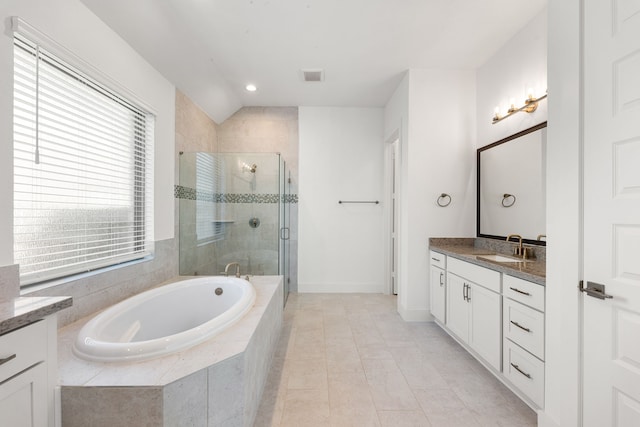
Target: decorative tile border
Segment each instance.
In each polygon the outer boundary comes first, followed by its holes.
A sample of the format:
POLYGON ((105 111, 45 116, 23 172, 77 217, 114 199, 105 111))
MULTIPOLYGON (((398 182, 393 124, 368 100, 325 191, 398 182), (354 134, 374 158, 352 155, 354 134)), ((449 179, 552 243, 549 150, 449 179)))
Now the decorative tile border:
MULTIPOLYGON (((195 200, 201 200, 219 203, 278 203, 280 200, 280 195, 276 194, 258 194, 236 193, 210 193, 198 191, 193 188, 175 185, 174 190, 174 197, 178 199, 195 200)), ((281 196, 284 203, 298 203, 298 194, 290 194, 281 196)))

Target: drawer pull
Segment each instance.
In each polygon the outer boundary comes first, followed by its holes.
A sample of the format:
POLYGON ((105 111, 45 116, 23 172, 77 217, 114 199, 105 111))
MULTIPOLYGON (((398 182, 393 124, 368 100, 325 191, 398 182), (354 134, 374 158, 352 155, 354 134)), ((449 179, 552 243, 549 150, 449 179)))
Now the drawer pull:
POLYGON ((437 262, 440 262, 441 260, 437 258, 433 257, 431 259, 437 262))
POLYGON ((0 365, 2 365, 16 358, 16 354, 14 354, 5 358, 0 359, 0 365))
POLYGON ((528 328, 522 326, 516 322, 514 321, 510 321, 510 323, 511 323, 517 327, 527 332, 531 332, 532 331, 528 328))
POLYGON ((530 379, 532 378, 531 375, 521 370, 518 365, 511 363, 510 364, 511 366, 524 376, 530 379))
POLYGON ((531 296, 531 294, 527 292, 519 290, 519 289, 512 287, 509 288, 515 292, 528 296, 531 296))

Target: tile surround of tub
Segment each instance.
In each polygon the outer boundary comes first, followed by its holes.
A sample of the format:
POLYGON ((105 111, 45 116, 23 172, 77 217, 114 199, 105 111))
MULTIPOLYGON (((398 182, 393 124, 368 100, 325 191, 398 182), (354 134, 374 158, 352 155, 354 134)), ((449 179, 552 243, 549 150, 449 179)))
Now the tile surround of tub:
POLYGON ((90 403, 113 400, 116 405, 121 397, 111 395, 111 390, 119 390, 126 396, 138 390, 145 392, 134 404, 155 408, 158 398, 160 402, 160 418, 154 418, 154 426, 190 425, 195 426, 217 425, 250 427, 256 415, 264 386, 282 326, 282 278, 273 277, 257 277, 252 280, 257 292, 257 298, 253 308, 240 321, 207 342, 172 355, 141 362, 109 364, 85 362, 72 355, 71 348, 78 331, 89 319, 83 319, 59 330, 58 342, 59 375, 63 393, 63 425, 72 427, 90 425, 70 422, 74 420, 90 419, 96 425, 125 426, 130 424, 114 416, 112 424, 105 424, 116 406, 99 408, 101 413, 84 414, 80 411, 92 411, 90 403), (151 389, 159 391, 159 396, 147 391, 151 389))
POLYGON ((160 284, 178 275, 177 239, 169 239, 155 242, 155 251, 153 259, 137 262, 122 266, 108 268, 96 273, 89 273, 76 276, 72 279, 56 286, 49 287, 32 292, 28 292, 25 296, 73 296, 73 306, 63 311, 58 314, 58 327, 63 327, 79 319, 108 307, 116 303, 160 284))
POLYGON ((0 302, 11 300, 19 296, 19 266, 15 264, 0 267, 0 302))
POLYGON ((84 427, 88 426, 97 427, 129 426, 134 419, 137 427, 154 427, 162 424, 163 411, 161 387, 148 387, 134 390, 124 387, 114 387, 107 389, 91 389, 76 387, 67 387, 62 389, 62 422, 65 427, 84 427))

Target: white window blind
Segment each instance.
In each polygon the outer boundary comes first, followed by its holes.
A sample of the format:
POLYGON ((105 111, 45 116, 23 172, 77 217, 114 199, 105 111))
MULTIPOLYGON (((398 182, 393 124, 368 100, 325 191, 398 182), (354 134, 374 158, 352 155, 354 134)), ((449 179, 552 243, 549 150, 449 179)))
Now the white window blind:
POLYGON ((20 266, 21 285, 30 284, 141 258, 153 252, 153 139, 154 117, 101 85, 36 44, 17 34, 14 38, 14 259, 20 266))

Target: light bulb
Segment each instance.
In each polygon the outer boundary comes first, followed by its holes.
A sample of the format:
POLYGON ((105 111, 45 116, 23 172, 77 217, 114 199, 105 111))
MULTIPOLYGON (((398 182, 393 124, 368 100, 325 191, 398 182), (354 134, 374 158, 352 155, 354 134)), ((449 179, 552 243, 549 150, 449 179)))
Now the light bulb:
POLYGON ((532 87, 529 87, 527 91, 527 98, 530 99, 534 99, 534 91, 532 87))

